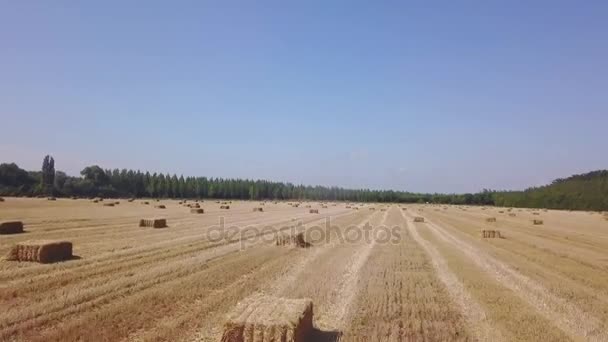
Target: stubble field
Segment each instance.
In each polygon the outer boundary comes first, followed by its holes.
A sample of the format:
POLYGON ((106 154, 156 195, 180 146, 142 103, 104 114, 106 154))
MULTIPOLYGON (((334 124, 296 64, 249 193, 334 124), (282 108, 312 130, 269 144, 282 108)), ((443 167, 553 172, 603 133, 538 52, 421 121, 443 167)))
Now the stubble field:
POLYGON ((232 201, 228 210, 220 209, 221 203, 206 200, 200 204, 205 214, 191 214, 190 209, 173 200, 152 201, 147 205, 138 200, 109 207, 88 200, 7 198, 0 205, 0 222, 18 220, 24 223, 25 233, 0 236, 0 255, 5 255, 15 243, 37 239, 68 240, 74 244, 74 259, 48 264, 0 260, 0 341, 219 341, 226 315, 243 299, 257 293, 289 298, 311 298, 314 304, 315 341, 608 341, 608 220, 596 213, 496 208, 390 204, 303 203, 297 208, 286 203, 232 201), (310 248, 275 247, 273 236, 277 232, 306 231, 310 248), (168 228, 158 229, 138 227, 141 218, 167 218, 168 228), (499 230, 503 238, 482 239, 480 230, 499 230), (543 225, 532 225, 532 219, 543 219, 543 225), (414 222, 414 217, 424 217, 424 222, 414 222), (263 207, 263 212, 254 212, 253 207, 263 207), (309 213, 309 209, 319 209, 319 214, 309 213), (153 207, 164 203, 166 210, 153 207))

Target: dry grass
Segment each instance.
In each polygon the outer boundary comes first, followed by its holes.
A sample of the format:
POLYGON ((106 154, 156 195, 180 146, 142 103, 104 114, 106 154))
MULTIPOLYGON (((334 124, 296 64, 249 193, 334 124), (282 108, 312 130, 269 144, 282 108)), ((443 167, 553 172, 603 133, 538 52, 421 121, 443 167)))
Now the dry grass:
POLYGON ((274 297, 261 294, 256 294, 238 303, 234 310, 228 315, 221 341, 226 342, 271 342, 275 341, 294 342, 305 342, 313 330, 313 307, 311 299, 291 299, 274 297))
MULTIPOLYGON (((27 224, 27 234, 3 235, 0 239, 0 255, 7 255, 13 245, 32 239, 71 240, 80 259, 50 265, 0 261, 0 341, 216 341, 221 338, 226 316, 240 301, 258 292, 285 298, 311 298, 315 305, 315 341, 412 341, 465 340, 526 341, 607 340, 603 334, 608 330, 608 274, 603 271, 608 257, 608 235, 602 216, 552 210, 542 215, 547 224, 532 227, 528 212, 490 225, 509 239, 480 239, 480 231, 487 229, 487 212, 473 206, 463 210, 425 210, 424 222, 406 225, 398 207, 383 204, 386 211, 353 210, 329 204, 318 216, 288 205, 267 203, 264 216, 252 211, 259 203, 233 201, 231 212, 210 208, 203 216, 192 215, 175 201, 163 200, 167 207, 163 213, 172 223, 171 229, 140 229, 133 223, 158 212, 151 207, 125 201, 111 210, 103 210, 89 201, 46 200, 9 198, 0 207, 0 221, 21 220, 27 224), (298 232, 325 230, 331 238, 328 243, 312 240, 314 248, 277 248, 265 238, 243 248, 238 235, 228 241, 209 240, 207 233, 217 228, 220 217, 236 229, 272 227, 279 229, 304 221, 298 232), (362 227, 367 221, 373 226, 399 227, 400 238, 394 242, 341 241, 336 233, 354 225, 362 227), (434 253, 413 237, 414 228, 434 253), (443 267, 437 268, 437 258, 443 259, 443 267), (331 215, 331 230, 324 220, 331 215)), ((413 204, 407 209, 413 214, 422 206, 413 204)), ((324 204, 308 202, 315 207, 324 204)))

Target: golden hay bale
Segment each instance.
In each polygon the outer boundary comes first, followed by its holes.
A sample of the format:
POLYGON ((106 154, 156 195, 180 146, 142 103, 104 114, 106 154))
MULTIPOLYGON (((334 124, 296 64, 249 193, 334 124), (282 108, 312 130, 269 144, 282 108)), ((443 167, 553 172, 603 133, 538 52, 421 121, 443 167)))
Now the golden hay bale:
POLYGON ((263 212, 263 208, 261 207, 254 207, 253 210, 253 212, 263 212))
POLYGON ((0 197, 0 202, 4 202, 6 200, 4 198, 0 197))
POLYGON ((56 201, 56 198, 54 197, 48 197, 47 200, 52 201, 56 201))
POLYGON ((424 217, 422 217, 416 216, 418 217, 414 217, 414 222, 425 222, 425 221, 424 217))
POLYGON ((306 205, 305 208, 311 208, 311 205, 306 205))
POLYGON ((226 209, 226 210, 230 209, 230 206, 228 205, 222 205, 221 204, 220 209, 226 209))
POLYGON ((149 202, 147 201, 142 201, 141 204, 148 205, 149 205, 149 202))
POLYGON ((100 201, 96 199, 91 202, 95 203, 98 203, 100 201))
POLYGON ((11 221, 9 222, 4 222, 0 223, 0 234, 13 234, 22 233, 23 231, 23 223, 20 221, 11 221))
POLYGON ((517 216, 516 215, 516 213, 509 213, 508 216, 513 217, 517 216))
POLYGON ((400 209, 404 210, 407 210, 407 207, 403 207, 400 209))
POLYGON ((192 208, 190 211, 190 213, 201 214, 205 213, 204 212, 204 209, 200 208, 192 208))
POLYGON ((135 198, 131 198, 127 200, 129 201, 127 202, 134 202, 135 198))
POLYGON ((542 225, 544 224, 543 220, 539 219, 536 219, 532 220, 532 223, 535 225, 542 225))
POLYGON ((371 207, 368 209, 373 211, 376 209, 373 207, 371 207))
POLYGON ((498 213, 505 213, 503 212, 505 211, 502 210, 498 211, 498 213))
POLYGON ((308 340, 313 330, 313 305, 311 299, 291 299, 269 296, 261 294, 255 294, 238 303, 232 312, 228 314, 223 329, 222 342, 303 342, 308 340))
POLYGON ((497 219, 494 217, 488 217, 487 219, 486 217, 486 222, 497 222, 497 219))
POLYGON ((311 247, 309 243, 305 241, 304 237, 304 233, 298 233, 296 234, 277 234, 275 237, 275 245, 280 246, 293 246, 302 248, 306 248, 311 247))
POLYGON ((164 205, 156 205, 155 208, 160 209, 166 209, 166 206, 164 205))
POLYGON ((387 210, 385 208, 381 208, 380 211, 384 212, 387 210))
POLYGON ((499 230, 482 230, 481 233, 482 238, 503 238, 499 230))
POLYGON ((314 214, 318 214, 319 212, 319 210, 317 209, 311 209, 310 208, 309 213, 314 214))
POLYGON ((540 213, 536 212, 531 213, 536 216, 540 215, 540 213))
POLYGON ((114 207, 115 204, 113 203, 104 203, 103 206, 110 207, 114 207))
POLYGON ((27 241, 19 243, 11 248, 7 256, 7 260, 14 261, 30 261, 42 263, 48 263, 65 260, 72 258, 72 243, 67 241, 37 240, 39 241, 27 241))
POLYGON ((328 206, 326 205, 322 205, 321 208, 328 208, 328 206))
POLYGON ((146 227, 159 228, 163 228, 167 227, 166 219, 141 219, 139 222, 139 227, 146 227))
POLYGON ((351 207, 352 206, 347 206, 349 205, 345 206, 345 208, 350 209, 351 207))

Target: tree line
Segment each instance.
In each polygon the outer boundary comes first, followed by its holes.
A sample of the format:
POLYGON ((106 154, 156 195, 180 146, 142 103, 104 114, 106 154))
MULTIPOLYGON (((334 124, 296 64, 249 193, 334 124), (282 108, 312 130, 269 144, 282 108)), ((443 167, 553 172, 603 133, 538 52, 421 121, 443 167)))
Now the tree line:
POLYGON ((608 171, 597 171, 564 179, 559 179, 544 187, 532 188, 522 191, 496 191, 484 190, 478 193, 456 194, 427 194, 388 190, 349 189, 335 187, 295 185, 288 183, 258 180, 223 178, 189 177, 124 169, 104 169, 96 165, 85 167, 81 172, 79 177, 69 176, 61 171, 55 171, 55 162, 51 156, 45 156, 41 171, 27 171, 20 168, 15 164, 0 164, 0 196, 35 196, 122 197, 177 198, 205 198, 255 200, 304 200, 413 203, 428 203, 470 205, 496 205, 514 207, 599 210, 608 210, 608 171))

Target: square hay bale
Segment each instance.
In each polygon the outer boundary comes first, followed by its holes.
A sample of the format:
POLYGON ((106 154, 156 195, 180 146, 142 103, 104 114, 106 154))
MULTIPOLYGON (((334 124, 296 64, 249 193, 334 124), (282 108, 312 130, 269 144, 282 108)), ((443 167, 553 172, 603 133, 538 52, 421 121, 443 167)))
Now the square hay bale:
POLYGON ((488 217, 487 219, 486 217, 486 222, 497 222, 497 219, 494 217, 488 217))
POLYGON ((67 241, 39 240, 32 240, 19 243, 11 248, 7 256, 7 260, 14 261, 29 261, 43 263, 50 263, 65 260, 72 258, 72 243, 67 241))
POLYGON ((54 197, 48 197, 47 200, 52 201, 56 201, 56 198, 54 197))
POLYGON ((230 209, 230 206, 228 205, 222 205, 221 204, 220 209, 224 209, 226 210, 230 209))
POLYGON ((424 217, 422 217, 416 216, 418 217, 414 217, 414 222, 425 222, 425 221, 424 217))
POLYGON ((542 225, 544 224, 543 220, 539 219, 536 219, 532 220, 532 223, 535 225, 542 225))
POLYGON ((113 207, 116 205, 113 203, 104 203, 103 206, 109 207, 113 207))
POLYGON ((502 210, 498 211, 498 213, 505 213, 503 212, 505 211, 502 210))
POLYGON ((385 208, 381 208, 380 210, 381 212, 385 212, 387 210, 385 208))
POLYGON ((537 212, 533 212, 533 215, 538 216, 541 214, 537 212))
POLYGON ((261 207, 254 207, 253 210, 253 212, 263 212, 263 208, 261 207))
POLYGON ((373 211, 376 209, 373 207, 371 207, 368 209, 373 211))
POLYGON ((304 237, 304 233, 290 234, 286 234, 280 233, 275 236, 275 245, 280 246, 292 246, 302 248, 307 248, 311 245, 305 241, 304 237))
POLYGON ((142 201, 141 204, 145 205, 149 205, 149 202, 147 201, 142 201))
POLYGON ((482 230, 481 233, 482 238, 503 238, 503 237, 500 232, 501 231, 495 230, 482 230))
POLYGON ((100 201, 96 199, 91 202, 95 203, 98 203, 100 201))
POLYGON ((328 206, 326 205, 322 205, 321 208, 328 208, 328 206))
POLYGON ((166 219, 141 219, 139 222, 139 227, 143 227, 162 228, 166 228, 167 226, 166 219))
POLYGON ((345 206, 345 208, 350 209, 351 207, 352 206, 347 206, 349 205, 345 206))
POLYGON ((508 216, 513 217, 517 216, 516 215, 516 213, 509 213, 508 216))
POLYGON ((234 309, 228 315, 223 328, 222 342, 303 342, 308 340, 313 330, 313 304, 311 299, 291 299, 269 296, 261 294, 255 294, 238 303, 234 309))
POLYGON ((8 222, 4 222, 0 223, 0 234, 15 234, 22 233, 23 231, 23 223, 20 221, 10 221, 8 222))
POLYGON ((160 209, 166 209, 166 206, 164 205, 156 205, 155 208, 160 209))
POLYGON ((4 202, 6 200, 4 198, 0 197, 0 202, 4 202))
POLYGON ((305 208, 311 208, 311 205, 306 205, 305 208))
POLYGON ((314 214, 318 214, 319 212, 319 210, 317 209, 311 209, 310 208, 309 213, 314 214))
POLYGON ((200 204, 196 203, 192 204, 187 204, 186 206, 190 208, 200 208, 200 204))
POLYGON ((127 200, 129 201, 127 202, 134 202, 135 198, 131 198, 127 200))
POLYGON ((204 212, 204 209, 200 208, 192 208, 194 209, 190 209, 190 213, 201 214, 205 213, 204 212))

